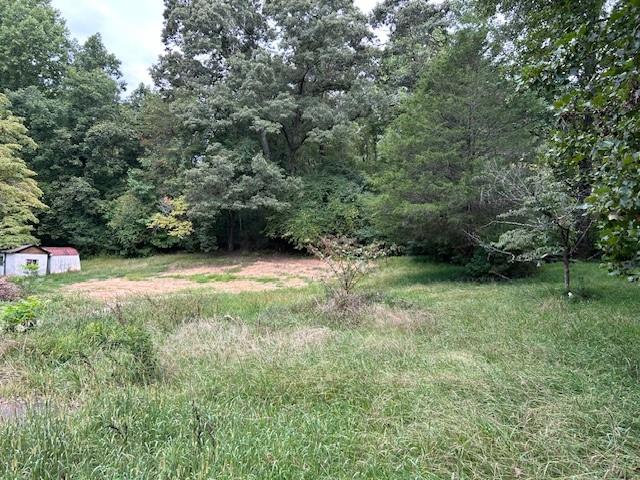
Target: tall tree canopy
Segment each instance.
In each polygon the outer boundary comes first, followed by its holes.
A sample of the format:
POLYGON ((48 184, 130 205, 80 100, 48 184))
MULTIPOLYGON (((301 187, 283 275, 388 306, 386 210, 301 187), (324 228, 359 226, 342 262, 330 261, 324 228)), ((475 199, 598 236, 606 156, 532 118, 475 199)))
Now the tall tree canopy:
POLYGON ((37 223, 36 210, 46 207, 40 200, 42 193, 35 180, 35 173, 28 168, 21 156, 27 151, 36 147, 35 143, 28 135, 21 119, 13 115, 9 109, 10 104, 6 96, 0 93, 0 248, 14 247, 25 244, 37 242, 32 234, 33 224, 37 223))
POLYGON ((483 196, 483 170, 489 165, 507 165, 524 157, 531 158, 536 146, 535 123, 537 116, 535 100, 517 95, 513 85, 502 77, 486 55, 485 32, 464 30, 457 34, 451 45, 443 50, 429 66, 417 87, 416 93, 407 99, 398 118, 391 123, 381 143, 382 170, 373 177, 379 193, 373 197, 378 228, 392 241, 406 243, 406 239, 422 250, 446 253, 461 253, 472 246, 466 233, 472 231, 492 216, 493 208, 483 196))
POLYGON ((70 45, 65 26, 59 15, 51 6, 50 0, 3 0, 0 4, 0 91, 14 90, 32 85, 48 90, 55 87, 64 76, 70 56, 70 45))
POLYGON ((165 50, 152 70, 155 87, 138 87, 127 98, 119 61, 105 46, 98 33, 81 44, 69 37, 64 22, 48 0, 7 0, 0 3, 0 87, 40 148, 25 145, 10 154, 27 162, 22 174, 30 186, 35 172, 49 209, 43 210, 25 200, 26 225, 37 224, 36 235, 49 244, 73 244, 87 253, 106 251, 129 255, 146 254, 158 249, 255 248, 275 243, 299 248, 326 235, 351 236, 363 241, 382 239, 465 262, 479 251, 473 240, 480 229, 486 245, 514 246, 505 240, 531 240, 529 252, 558 252, 555 234, 509 233, 494 220, 518 214, 531 220, 553 199, 558 212, 571 211, 570 239, 592 240, 581 233, 597 218, 600 246, 612 269, 637 278, 640 246, 639 90, 638 85, 640 4, 634 0, 537 1, 531 0, 459 0, 436 3, 425 0, 382 0, 367 16, 350 0, 165 0, 163 39, 165 50), (508 203, 495 198, 494 172, 509 171, 516 163, 544 173, 541 182, 563 187, 561 196, 522 195, 508 203))
POLYGON ((127 171, 136 164, 141 150, 137 132, 128 115, 126 106, 120 104, 119 61, 103 46, 100 35, 89 37, 84 45, 76 47, 73 58, 57 88, 45 91, 34 85, 9 93, 10 97, 18 112, 27 119, 27 126, 41 148, 26 157, 32 168, 38 172, 46 203, 52 207, 41 216, 38 232, 43 239, 56 243, 70 243, 87 251, 95 251, 112 246, 106 220, 109 203, 125 189, 127 171))

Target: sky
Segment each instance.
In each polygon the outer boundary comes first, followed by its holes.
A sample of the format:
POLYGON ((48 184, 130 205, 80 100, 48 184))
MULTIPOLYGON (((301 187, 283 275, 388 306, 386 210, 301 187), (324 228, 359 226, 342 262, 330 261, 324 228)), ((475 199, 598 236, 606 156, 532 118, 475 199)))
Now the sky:
MULTIPOLYGON (((121 60, 123 75, 130 91, 137 87, 139 83, 152 84, 148 70, 162 52, 161 32, 163 24, 163 0, 52 0, 53 6, 60 11, 72 36, 82 43, 92 34, 101 32, 105 46, 121 60)), ((378 0, 355 0, 356 4, 366 12, 370 11, 378 0)))

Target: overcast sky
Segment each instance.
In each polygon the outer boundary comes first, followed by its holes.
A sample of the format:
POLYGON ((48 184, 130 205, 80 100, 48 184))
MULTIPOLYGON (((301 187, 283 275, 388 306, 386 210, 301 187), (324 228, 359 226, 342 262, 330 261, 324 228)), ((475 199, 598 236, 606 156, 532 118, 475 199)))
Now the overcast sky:
MULTIPOLYGON (((162 51, 161 33, 163 20, 163 0, 52 0, 53 4, 62 14, 73 37, 82 42, 91 35, 97 32, 101 32, 105 46, 122 61, 122 70, 130 91, 141 82, 151 84, 148 70, 162 51)), ((376 4, 378 0, 354 0, 358 6, 368 12, 376 4)))

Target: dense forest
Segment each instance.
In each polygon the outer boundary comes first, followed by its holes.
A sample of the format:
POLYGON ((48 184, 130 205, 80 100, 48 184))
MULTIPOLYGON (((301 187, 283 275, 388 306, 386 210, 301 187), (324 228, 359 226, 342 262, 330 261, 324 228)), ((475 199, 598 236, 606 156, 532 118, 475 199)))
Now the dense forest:
POLYGON ((211 251, 217 249, 302 248, 326 235, 348 236, 364 243, 379 241, 462 264, 474 275, 509 275, 514 264, 563 259, 567 268, 574 256, 601 258, 613 272, 637 279, 640 258, 640 3, 636 0, 472 0, 435 3, 424 0, 384 0, 368 15, 348 0, 165 0, 163 54, 152 68, 154 87, 124 84, 118 59, 106 49, 99 32, 81 44, 70 37, 63 18, 47 0, 0 0, 0 248, 35 242, 78 247, 84 255, 104 253, 138 256, 166 250, 211 251))

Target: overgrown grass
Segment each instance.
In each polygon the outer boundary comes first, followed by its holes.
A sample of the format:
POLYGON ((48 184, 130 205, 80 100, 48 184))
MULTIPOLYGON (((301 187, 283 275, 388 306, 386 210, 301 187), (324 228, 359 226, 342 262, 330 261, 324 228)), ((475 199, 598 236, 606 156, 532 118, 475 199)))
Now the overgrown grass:
MULTIPOLYGON (((237 294, 192 293, 109 306, 51 295, 44 317, 36 330, 0 340, 10 347, 0 348, 0 397, 31 398, 39 404, 24 421, 0 424, 0 478, 254 479, 417 478, 431 479, 544 478, 640 478, 640 290, 587 263, 575 266, 576 298, 563 298, 560 270, 552 265, 535 277, 510 283, 477 284, 460 281, 459 269, 409 258, 393 258, 363 288, 379 299, 356 325, 338 323, 322 316, 315 306, 322 293, 321 287, 237 294)), ((173 261, 162 257, 129 263, 103 261, 110 272, 136 271, 136 262, 149 262, 139 270, 168 269, 173 261)))

